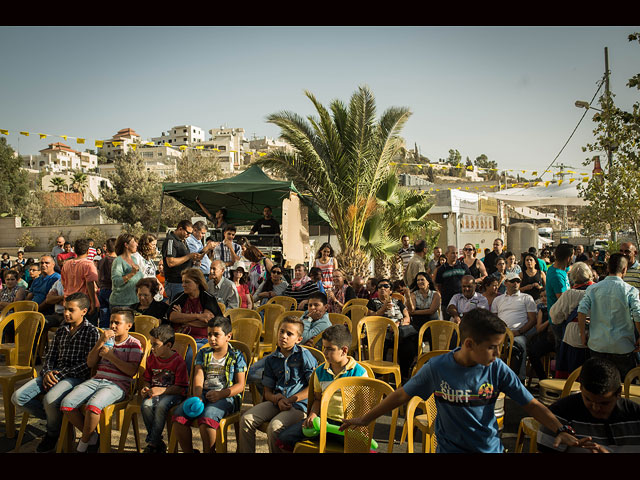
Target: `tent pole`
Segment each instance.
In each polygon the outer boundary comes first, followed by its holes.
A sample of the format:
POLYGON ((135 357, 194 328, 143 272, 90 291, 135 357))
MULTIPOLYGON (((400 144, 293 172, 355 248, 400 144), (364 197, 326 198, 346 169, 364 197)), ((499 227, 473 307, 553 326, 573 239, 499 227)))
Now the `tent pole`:
POLYGON ((161 198, 160 207, 160 211, 158 217, 158 223, 156 235, 156 238, 158 238, 160 229, 162 213, 163 209, 164 191, 164 189, 163 189, 161 198))

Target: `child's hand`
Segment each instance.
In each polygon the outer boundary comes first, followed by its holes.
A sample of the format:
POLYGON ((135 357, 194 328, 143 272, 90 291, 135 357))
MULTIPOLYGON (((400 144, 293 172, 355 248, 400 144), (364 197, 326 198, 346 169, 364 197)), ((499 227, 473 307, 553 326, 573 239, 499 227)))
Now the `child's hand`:
POLYGON ((288 399, 284 398, 282 398, 278 401, 278 405, 277 405, 281 412, 282 411, 287 411, 291 409, 292 407, 291 403, 288 399))
POLYGON ((150 388, 146 386, 140 390, 140 395, 144 398, 148 398, 149 396, 150 388))
POLYGON ((60 372, 56 371, 50 371, 43 378, 43 382, 44 386, 48 389, 52 387, 59 382, 58 381, 56 374, 60 372))
POLYGON ((590 453, 611 453, 607 448, 599 444, 593 442, 592 437, 586 437, 578 440, 578 446, 579 446, 590 451, 590 453))
POLYGON ((110 348, 103 345, 98 352, 100 357, 108 359, 109 354, 111 353, 111 349, 110 348))
POLYGON ((317 417, 317 415, 313 412, 311 412, 308 417, 304 420, 303 427, 304 428, 312 428, 313 426, 313 419, 317 417))
POLYGON ((342 424, 339 428, 340 431, 343 431, 347 429, 347 428, 359 426, 366 426, 369 424, 364 421, 362 417, 356 417, 358 418, 347 419, 343 420, 342 424))
POLYGON ((212 402, 216 402, 221 399, 225 398, 221 391, 210 390, 206 393, 205 397, 208 401, 212 402))

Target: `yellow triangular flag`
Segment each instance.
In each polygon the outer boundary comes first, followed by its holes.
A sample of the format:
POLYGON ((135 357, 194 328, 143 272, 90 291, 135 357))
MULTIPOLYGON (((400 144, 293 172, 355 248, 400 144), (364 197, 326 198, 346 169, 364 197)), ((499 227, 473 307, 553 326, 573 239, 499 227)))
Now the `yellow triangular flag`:
POLYGON ((66 141, 68 136, 66 135, 61 135, 61 139, 62 138, 66 141))
POLYGON ((49 135, 45 134, 40 134, 42 133, 38 134, 40 139, 47 139, 45 138, 49 135))
POLYGON ((29 132, 26 132, 22 131, 18 133, 20 133, 20 134, 25 136, 29 136, 29 132))
POLYGON ((95 142, 95 146, 99 148, 103 148, 103 141, 96 140, 95 142))
POLYGON ((201 150, 205 148, 202 146, 196 146, 195 148, 201 150))
POLYGON ((563 183, 563 179, 562 179, 558 181, 558 186, 559 186, 563 183))
POLYGON ((170 144, 165 142, 164 145, 164 146, 168 147, 172 147, 171 146, 170 144))
POLYGON ((85 139, 83 138, 78 138, 76 139, 78 144, 83 144, 85 143, 85 139))
POLYGON ((575 182, 575 178, 571 178, 569 181, 570 185, 574 180, 575 182))
POLYGON ((130 147, 134 150, 132 151, 136 151, 137 147, 137 145, 135 144, 131 144, 130 147))
POLYGON ((123 142, 115 141, 113 142, 112 142, 115 147, 121 146, 119 145, 123 142))
POLYGON ((4 135, 9 135, 9 131, 7 130, 0 129, 0 133, 4 135))
POLYGON ((550 181, 545 181, 545 187, 548 187, 550 183, 550 181))
POLYGON ((589 180, 589 178, 587 177, 583 177, 582 181, 584 182, 588 182, 589 180))
POLYGON ((188 148, 187 147, 183 145, 179 147, 179 150, 184 151, 188 148))
POLYGON ((537 182, 536 180, 536 183, 535 181, 533 185, 536 186, 541 182, 537 182))

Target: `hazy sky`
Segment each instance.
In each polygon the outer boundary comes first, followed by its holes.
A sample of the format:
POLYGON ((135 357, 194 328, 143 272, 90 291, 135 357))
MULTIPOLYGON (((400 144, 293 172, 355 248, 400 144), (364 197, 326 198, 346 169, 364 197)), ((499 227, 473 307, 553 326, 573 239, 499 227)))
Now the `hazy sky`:
MULTIPOLYGON (((0 128, 9 130, 8 142, 23 154, 34 154, 59 138, 20 137, 18 130, 87 138, 87 145, 79 146, 70 138, 67 143, 74 148, 94 148, 93 140, 108 139, 121 128, 131 127, 147 140, 176 125, 193 124, 206 130, 223 126, 244 128, 247 135, 278 137, 279 130, 264 120, 268 114, 288 110, 304 115, 315 113, 303 91, 310 90, 324 105, 337 98, 347 102, 359 85, 368 85, 374 94, 379 114, 390 106, 405 106, 414 113, 402 132, 410 149, 417 143, 420 153, 435 161, 448 156, 448 149, 459 149, 463 159, 485 154, 502 168, 541 169, 551 163, 569 137, 584 111, 573 106, 576 100, 591 100, 604 71, 604 47, 608 47, 612 90, 620 107, 627 108, 640 97, 638 91, 625 87, 629 78, 640 71, 640 44, 628 42, 628 34, 640 31, 640 27, 0 27, 0 43, 3 47, 0 98, 0 128)), ((580 149, 590 140, 593 124, 589 113, 557 162, 585 171, 582 161, 590 155, 580 149)))

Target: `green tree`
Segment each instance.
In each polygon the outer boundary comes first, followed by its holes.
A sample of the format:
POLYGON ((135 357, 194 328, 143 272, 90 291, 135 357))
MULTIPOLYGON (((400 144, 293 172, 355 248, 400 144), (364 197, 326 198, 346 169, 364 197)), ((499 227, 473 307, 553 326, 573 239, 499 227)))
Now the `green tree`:
POLYGON ((498 180, 498 175, 497 168, 498 166, 496 161, 490 161, 485 154, 481 154, 480 156, 476 157, 474 164, 480 169, 478 174, 484 175, 487 180, 498 180))
POLYGON ((88 178, 87 174, 81 171, 76 171, 73 175, 70 186, 73 192, 85 194, 84 193, 88 185, 88 178))
POLYGON ((54 177, 50 179, 50 184, 54 189, 55 192, 62 192, 66 190, 67 190, 67 184, 64 178, 60 177, 54 177))
POLYGON ((195 182, 209 182, 219 180, 223 173, 219 161, 215 156, 208 152, 203 152, 196 150, 186 150, 177 162, 177 172, 175 181, 188 183, 195 182))
POLYGON ((304 118, 292 112, 280 112, 268 116, 268 122, 275 124, 281 129, 281 135, 294 149, 293 154, 282 150, 272 151, 256 163, 262 166, 271 169, 292 181, 298 189, 311 194, 318 206, 326 212, 335 231, 341 250, 338 261, 349 273, 365 274, 368 270, 369 258, 361 248, 363 232, 367 222, 379 209, 376 196, 381 184, 386 180, 390 163, 402 146, 399 133, 411 114, 407 108, 391 107, 376 121, 375 98, 367 87, 361 86, 352 96, 348 106, 339 100, 333 100, 327 109, 309 92, 304 92, 316 109, 318 116, 304 118))
POLYGON ((129 152, 115 159, 114 163, 115 171, 107 176, 112 185, 100 188, 101 197, 97 203, 105 210, 106 215, 116 221, 124 224, 128 228, 132 228, 138 221, 146 231, 155 231, 158 224, 158 218, 162 188, 159 178, 155 173, 148 171, 142 158, 138 153, 129 152))
MULTIPOLYGON (((579 185, 579 194, 588 203, 588 207, 583 209, 579 217, 587 234, 593 235, 630 229, 634 232, 637 245, 640 241, 640 101, 634 102, 631 113, 624 111, 615 106, 613 94, 605 94, 599 100, 601 110, 592 117, 596 124, 594 131, 595 141, 585 146, 583 150, 606 156, 610 151, 611 157, 604 174, 592 176, 588 183, 579 185)), ((635 74, 626 85, 630 88, 640 88, 637 82, 639 76, 635 74)), ((636 33, 629 36, 629 41, 640 40, 640 34, 636 33)), ((587 159, 583 165, 590 165, 593 159, 587 159)))
POLYGON ((12 147, 8 145, 6 138, 2 137, 0 140, 0 213, 4 213, 10 215, 18 215, 22 208, 26 205, 29 191, 29 185, 27 172, 22 167, 23 161, 21 157, 16 155, 12 147))

